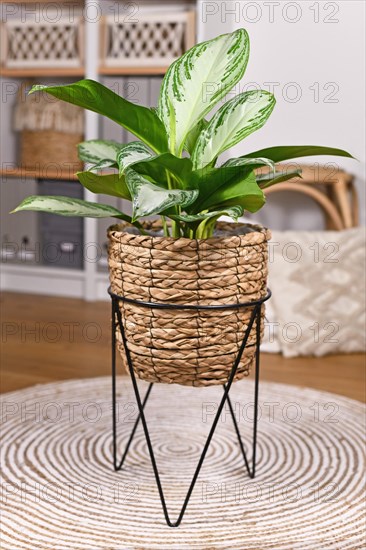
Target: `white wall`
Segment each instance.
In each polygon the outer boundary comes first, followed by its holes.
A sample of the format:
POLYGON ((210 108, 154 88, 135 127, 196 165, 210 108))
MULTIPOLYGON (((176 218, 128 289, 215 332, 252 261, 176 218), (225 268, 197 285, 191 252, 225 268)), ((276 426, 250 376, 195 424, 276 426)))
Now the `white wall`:
MULTIPOLYGON (((322 157, 303 159, 305 163, 322 162, 332 162, 356 175, 361 207, 361 222, 365 224, 365 71, 365 20, 366 2, 357 0, 317 1, 219 1, 199 0, 198 7, 199 41, 242 27, 247 28, 251 41, 251 53, 246 75, 236 91, 244 91, 247 84, 252 83, 268 90, 272 85, 278 104, 264 128, 230 151, 229 157, 273 145, 314 144, 345 148, 362 162, 334 157, 322 157)), ((274 228, 283 229, 288 227, 310 229, 322 226, 323 217, 310 201, 291 194, 285 195, 281 193, 270 198, 271 208, 266 208, 254 218, 274 228)))

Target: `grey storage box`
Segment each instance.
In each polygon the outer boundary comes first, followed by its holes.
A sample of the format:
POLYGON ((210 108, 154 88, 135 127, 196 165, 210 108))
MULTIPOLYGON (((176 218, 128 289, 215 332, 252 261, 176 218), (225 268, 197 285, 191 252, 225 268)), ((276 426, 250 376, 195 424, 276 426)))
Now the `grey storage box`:
MULTIPOLYGON (((45 213, 40 213, 39 218, 39 224, 42 258, 42 263, 49 266, 73 268, 76 269, 83 269, 83 219, 76 217, 66 217, 45 213)), ((81 199, 83 198, 83 189, 80 183, 76 182, 53 180, 41 180, 39 183, 39 195, 58 195, 81 199)))

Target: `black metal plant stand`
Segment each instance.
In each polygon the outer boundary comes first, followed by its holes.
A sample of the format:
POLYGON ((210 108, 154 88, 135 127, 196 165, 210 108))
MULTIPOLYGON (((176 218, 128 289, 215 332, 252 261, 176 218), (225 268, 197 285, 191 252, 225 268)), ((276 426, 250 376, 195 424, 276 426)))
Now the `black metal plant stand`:
POLYGON ((265 297, 256 301, 230 305, 205 306, 152 303, 133 300, 113 293, 109 287, 108 291, 112 300, 112 403, 113 425, 113 462, 115 471, 120 470, 123 466, 138 425, 141 420, 158 489, 165 518, 167 525, 171 527, 178 527, 182 520, 220 417, 225 404, 227 401, 231 415, 246 469, 251 479, 255 477, 258 405, 259 367, 260 351, 259 353, 261 309, 264 302, 270 298, 271 294, 269 288, 265 297), (167 309, 181 309, 204 310, 251 309, 251 315, 242 343, 226 384, 222 385, 224 392, 197 466, 180 513, 175 523, 170 520, 154 452, 149 433, 144 410, 152 389, 153 383, 150 383, 143 400, 141 397, 127 343, 119 302, 125 302, 148 308, 167 309), (255 320, 257 320, 256 329, 255 374, 253 431, 252 450, 252 467, 250 468, 230 398, 229 392, 255 320), (139 412, 121 459, 117 460, 117 430, 116 407, 116 331, 117 325, 120 330, 139 412))

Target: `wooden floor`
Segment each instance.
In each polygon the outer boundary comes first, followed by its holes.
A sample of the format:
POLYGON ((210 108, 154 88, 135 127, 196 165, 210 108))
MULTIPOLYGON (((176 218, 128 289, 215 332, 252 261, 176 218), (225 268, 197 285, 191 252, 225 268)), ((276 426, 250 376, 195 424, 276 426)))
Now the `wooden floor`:
MULTIPOLYGON (((72 378, 91 377, 110 375, 110 308, 107 302, 88 303, 80 300, 10 293, 4 293, 1 299, 1 325, 2 329, 1 348, 1 391, 6 392, 37 384, 72 378)), ((262 354, 261 369, 261 379, 290 384, 311 387, 336 393, 360 400, 365 401, 365 356, 360 354, 348 355, 336 355, 319 358, 308 357, 288 359, 276 354, 262 354)))

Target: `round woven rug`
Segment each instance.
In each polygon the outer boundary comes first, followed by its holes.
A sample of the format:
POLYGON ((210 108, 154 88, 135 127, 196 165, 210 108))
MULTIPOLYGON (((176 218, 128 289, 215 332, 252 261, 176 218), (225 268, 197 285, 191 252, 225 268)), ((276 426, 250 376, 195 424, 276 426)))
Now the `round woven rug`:
MULTIPOLYGON (((363 419, 365 410, 361 403, 336 395, 284 385, 261 383, 256 479, 249 479, 244 467, 229 411, 224 410, 181 526, 175 529, 166 526, 142 428, 138 428, 123 470, 117 473, 112 470, 111 402, 111 383, 109 377, 42 385, 2 395, 2 520, 1 549, 6 550, 57 549, 61 550, 184 549, 357 549, 364 548, 364 495, 365 448, 363 419)), ((147 418, 171 518, 176 520, 222 393, 218 387, 198 389, 158 384, 154 386, 146 410, 147 418)), ((244 379, 232 387, 232 401, 250 459, 253 382, 244 379)), ((137 413, 130 379, 119 378, 118 448, 122 452, 137 413)))

